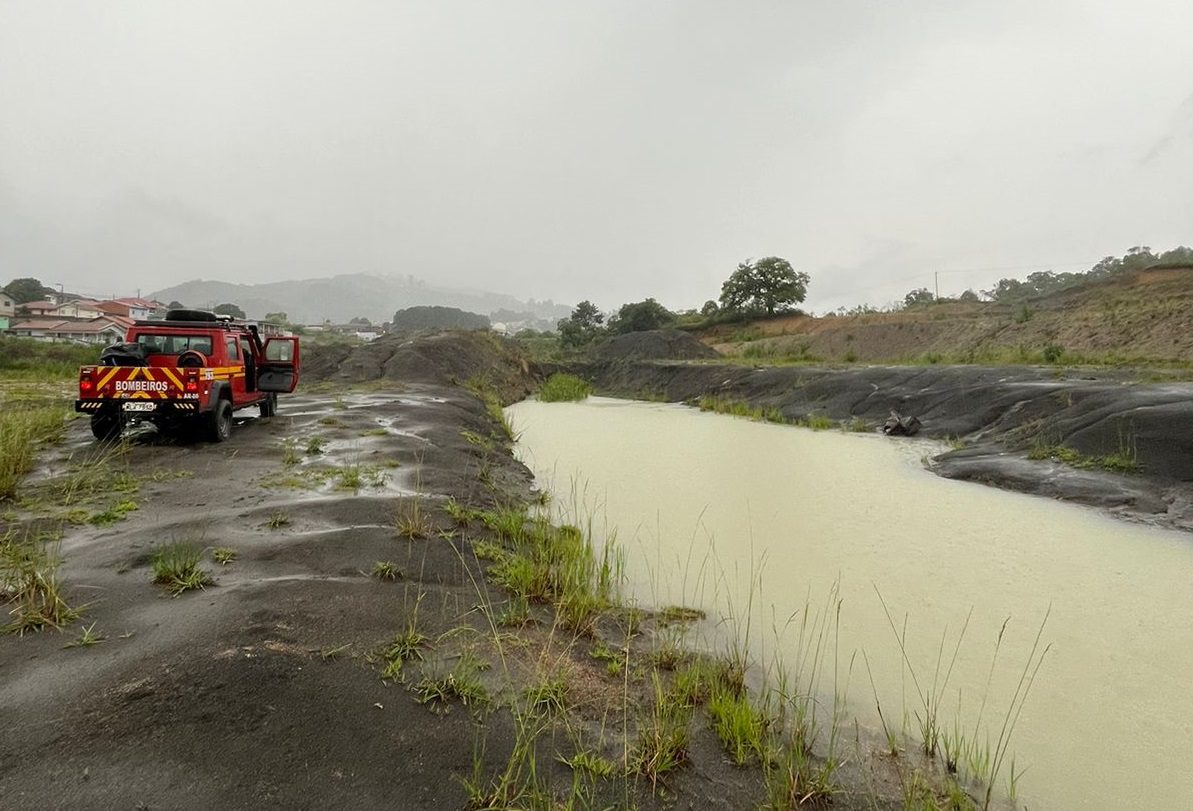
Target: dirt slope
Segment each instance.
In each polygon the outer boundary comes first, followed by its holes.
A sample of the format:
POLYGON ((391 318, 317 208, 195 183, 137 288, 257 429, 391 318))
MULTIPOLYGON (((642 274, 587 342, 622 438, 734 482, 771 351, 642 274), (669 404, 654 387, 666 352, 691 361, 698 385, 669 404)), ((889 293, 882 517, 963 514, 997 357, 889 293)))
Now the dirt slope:
POLYGON ((1026 306, 985 303, 943 303, 892 313, 818 317, 798 316, 746 325, 721 325, 701 337, 723 354, 760 357, 804 358, 835 362, 901 362, 936 358, 944 362, 1040 362, 1044 349, 1051 345, 1063 350, 1062 360, 1143 363, 1193 362, 1193 268, 1152 269, 1122 278, 1087 285, 1026 302, 1026 306))

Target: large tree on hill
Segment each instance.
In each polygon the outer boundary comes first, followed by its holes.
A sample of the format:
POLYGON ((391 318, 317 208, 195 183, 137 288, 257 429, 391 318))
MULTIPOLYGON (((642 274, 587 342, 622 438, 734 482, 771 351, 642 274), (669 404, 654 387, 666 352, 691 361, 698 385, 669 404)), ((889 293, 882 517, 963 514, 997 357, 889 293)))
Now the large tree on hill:
POLYGON ((625 333, 655 330, 671 325, 675 321, 676 315, 652 298, 648 298, 643 301, 622 305, 616 314, 610 318, 608 325, 610 332, 621 334, 625 333))
POLYGON ((14 304, 18 305, 42 300, 48 289, 37 279, 29 277, 13 279, 12 281, 2 289, 13 299, 14 304))
POLYGON ((246 313, 237 305, 230 303, 222 303, 213 308, 214 313, 220 315, 228 315, 238 319, 246 319, 246 313))
POLYGON ((586 300, 579 303, 572 312, 569 318, 560 320, 557 325, 561 344, 568 347, 579 347, 588 344, 604 332, 602 325, 604 321, 604 316, 592 302, 586 300))
POLYGON ((786 259, 771 256, 754 261, 748 260, 740 264, 722 286, 720 299, 723 310, 757 315, 764 312, 769 316, 789 310, 794 304, 804 301, 810 277, 807 273, 795 271, 786 259))

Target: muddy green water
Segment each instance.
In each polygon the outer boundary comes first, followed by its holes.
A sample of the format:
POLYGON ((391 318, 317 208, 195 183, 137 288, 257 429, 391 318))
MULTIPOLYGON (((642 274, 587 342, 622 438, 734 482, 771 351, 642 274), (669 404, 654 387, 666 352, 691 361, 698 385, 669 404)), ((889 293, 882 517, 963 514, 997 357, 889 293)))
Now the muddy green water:
POLYGON ((1042 619, 1051 610, 1042 638, 1051 646, 1014 731, 1019 803, 1033 809, 1193 809, 1193 536, 1129 524, 1085 508, 936 477, 921 468, 921 456, 940 451, 931 443, 774 426, 668 405, 591 398, 583 403, 549 404, 527 401, 508 410, 521 439, 517 451, 564 511, 587 513, 599 534, 613 531, 625 552, 629 593, 644 604, 695 604, 717 615, 749 613, 751 647, 762 662, 776 652, 794 666, 800 643, 792 626, 778 642, 771 630, 811 604, 815 613, 836 586, 841 602, 839 659, 844 672, 856 651, 848 692, 849 715, 876 730, 875 696, 860 652, 867 654, 887 722, 900 728, 907 712, 911 737, 918 740, 913 714, 921 710, 878 593, 906 634, 907 654, 925 690, 931 682, 943 633, 949 639, 945 665, 967 613, 973 612, 940 712, 950 729, 960 700, 961 730, 972 739, 981 698, 990 692, 978 738, 997 734, 1042 619), (986 688, 1000 628, 1009 616, 990 691, 986 688))

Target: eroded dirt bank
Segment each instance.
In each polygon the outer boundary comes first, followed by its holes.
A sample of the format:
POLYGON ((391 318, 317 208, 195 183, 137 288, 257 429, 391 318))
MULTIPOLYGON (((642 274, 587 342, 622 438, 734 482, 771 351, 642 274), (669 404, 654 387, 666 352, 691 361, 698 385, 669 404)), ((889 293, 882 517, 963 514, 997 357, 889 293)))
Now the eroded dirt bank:
POLYGON ((1146 384, 1133 382, 1127 374, 1059 372, 1052 368, 953 366, 828 368, 806 367, 758 367, 654 361, 621 361, 586 365, 577 369, 605 392, 620 396, 696 401, 705 396, 772 410, 793 421, 816 415, 842 421, 857 417, 877 426, 894 410, 923 420, 922 435, 954 441, 959 447, 930 461, 930 467, 941 475, 1102 507, 1127 517, 1185 529, 1193 527, 1193 383, 1146 384), (1048 448, 1069 448, 1079 456, 1067 463, 1054 458, 1028 459, 1028 455, 1045 456, 1048 448), (1122 461, 1133 472, 1109 472, 1092 461, 1109 457, 1122 461))

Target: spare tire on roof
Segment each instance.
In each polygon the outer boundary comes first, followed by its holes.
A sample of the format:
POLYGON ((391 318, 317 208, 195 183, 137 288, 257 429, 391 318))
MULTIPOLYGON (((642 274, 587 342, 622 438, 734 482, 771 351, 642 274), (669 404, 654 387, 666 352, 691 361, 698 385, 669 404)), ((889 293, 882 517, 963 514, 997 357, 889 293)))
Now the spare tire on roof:
POLYGON ((100 353, 100 364, 106 366, 148 366, 144 345, 133 343, 118 343, 107 347, 100 353))
POLYGON ((209 311, 186 309, 177 309, 167 311, 165 320, 170 321, 185 321, 214 323, 219 321, 219 317, 214 313, 209 311))

